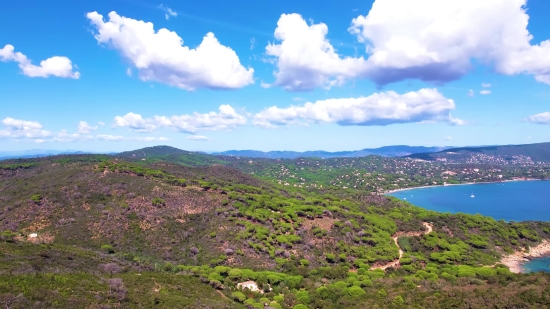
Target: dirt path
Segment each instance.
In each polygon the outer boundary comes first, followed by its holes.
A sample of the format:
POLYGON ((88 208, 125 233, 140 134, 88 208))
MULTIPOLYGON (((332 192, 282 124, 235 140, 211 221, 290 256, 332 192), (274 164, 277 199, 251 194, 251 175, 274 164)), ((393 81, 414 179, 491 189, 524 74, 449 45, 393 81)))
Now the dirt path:
POLYGON ((400 232, 397 233, 392 236, 392 239, 398 248, 399 250, 399 257, 398 259, 383 265, 370 267, 372 268, 370 269, 380 269, 384 270, 391 267, 394 268, 399 265, 400 261, 400 260, 403 256, 404 252, 403 251, 399 246, 398 242, 398 238, 402 236, 421 236, 427 234, 428 234, 433 231, 433 225, 427 222, 423 222, 423 224, 427 229, 427 231, 421 232, 408 232, 404 233, 400 232))
POLYGON ((216 289, 216 292, 220 294, 223 298, 228 300, 230 299, 226 297, 221 291, 216 289))

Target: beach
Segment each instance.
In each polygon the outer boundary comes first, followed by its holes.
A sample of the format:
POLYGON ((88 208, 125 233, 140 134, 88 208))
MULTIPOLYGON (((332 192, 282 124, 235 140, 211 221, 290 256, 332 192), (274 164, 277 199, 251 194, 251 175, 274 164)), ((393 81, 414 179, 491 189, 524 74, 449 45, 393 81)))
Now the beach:
POLYGON ((540 244, 535 247, 531 247, 529 251, 517 251, 512 254, 503 256, 501 260, 501 263, 509 267, 510 271, 516 273, 522 273, 523 269, 522 265, 527 262, 531 259, 535 258, 539 258, 550 255, 550 242, 547 240, 543 240, 541 244, 540 244))

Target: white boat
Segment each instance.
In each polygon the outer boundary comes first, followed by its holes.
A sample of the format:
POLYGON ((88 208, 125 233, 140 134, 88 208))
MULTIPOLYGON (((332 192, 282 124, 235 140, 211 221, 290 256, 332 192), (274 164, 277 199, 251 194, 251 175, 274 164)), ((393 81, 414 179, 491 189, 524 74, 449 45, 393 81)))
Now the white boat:
POLYGON ((473 193, 473 191, 470 197, 473 198, 475 197, 473 193))

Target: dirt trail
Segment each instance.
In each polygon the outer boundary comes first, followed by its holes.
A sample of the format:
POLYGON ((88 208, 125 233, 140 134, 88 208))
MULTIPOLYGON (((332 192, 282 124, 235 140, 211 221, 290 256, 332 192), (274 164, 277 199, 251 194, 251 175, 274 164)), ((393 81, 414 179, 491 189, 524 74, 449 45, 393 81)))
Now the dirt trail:
POLYGON ((421 236, 429 233, 433 231, 433 225, 427 222, 423 222, 423 224, 427 229, 427 231, 421 232, 405 232, 407 233, 399 232, 397 233, 392 236, 392 239, 398 248, 399 250, 399 259, 396 260, 383 265, 370 267, 372 268, 370 269, 380 269, 384 270, 391 267, 395 268, 395 266, 399 265, 400 261, 400 260, 403 256, 404 252, 403 251, 399 246, 398 242, 398 238, 402 236, 421 236))

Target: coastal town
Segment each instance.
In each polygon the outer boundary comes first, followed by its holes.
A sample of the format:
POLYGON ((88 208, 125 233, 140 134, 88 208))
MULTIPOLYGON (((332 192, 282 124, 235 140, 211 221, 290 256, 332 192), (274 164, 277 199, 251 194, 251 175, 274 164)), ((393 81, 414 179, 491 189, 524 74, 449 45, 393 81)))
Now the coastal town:
POLYGON ((400 189, 430 186, 439 186, 470 183, 500 182, 505 181, 539 179, 550 179, 550 165, 545 162, 534 162, 530 157, 522 156, 508 160, 493 156, 474 156, 468 161, 463 163, 440 160, 430 161, 412 158, 392 158, 376 156, 370 156, 358 158, 337 158, 329 159, 301 158, 293 160, 270 160, 239 157, 230 158, 235 166, 254 175, 267 179, 284 186, 315 189, 329 186, 345 189, 362 190, 377 193, 382 193, 400 189))

